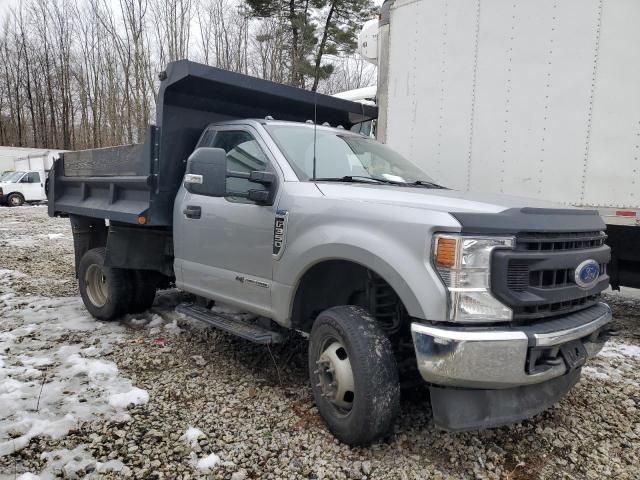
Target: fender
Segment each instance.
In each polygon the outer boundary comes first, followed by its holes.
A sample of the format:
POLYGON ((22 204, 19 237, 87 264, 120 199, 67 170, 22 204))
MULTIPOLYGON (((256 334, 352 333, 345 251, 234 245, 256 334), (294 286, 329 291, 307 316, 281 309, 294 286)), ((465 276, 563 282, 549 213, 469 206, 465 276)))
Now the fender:
POLYGON ((421 225, 420 233, 412 231, 412 235, 400 235, 392 230, 386 231, 379 229, 363 229, 363 224, 355 225, 351 227, 341 224, 318 226, 304 232, 294 241, 289 242, 282 261, 274 263, 274 288, 272 294, 274 314, 285 325, 290 325, 295 294, 304 275, 309 269, 321 262, 331 260, 342 260, 354 262, 370 269, 385 279, 398 295, 411 317, 425 320, 446 318, 447 298, 445 287, 429 263, 427 246, 430 242, 429 226, 421 225))

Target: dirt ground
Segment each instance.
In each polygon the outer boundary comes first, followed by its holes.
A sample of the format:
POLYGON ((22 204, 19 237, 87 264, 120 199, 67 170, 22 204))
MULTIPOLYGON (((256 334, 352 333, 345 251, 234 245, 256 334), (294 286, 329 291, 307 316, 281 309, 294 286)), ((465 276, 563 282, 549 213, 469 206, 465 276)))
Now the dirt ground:
POLYGON ((325 428, 315 407, 306 374, 306 340, 297 337, 270 350, 194 324, 172 312, 182 295, 176 291, 162 291, 151 311, 108 324, 93 321, 84 310, 78 297, 73 265, 73 243, 68 220, 47 218, 46 207, 0 208, 0 478, 193 478, 426 479, 468 478, 515 479, 640 479, 640 297, 607 294, 620 335, 584 368, 580 383, 556 406, 530 420, 498 429, 455 434, 438 432, 433 426, 426 388, 403 393, 402 413, 392 436, 368 448, 352 448, 338 443, 325 428))

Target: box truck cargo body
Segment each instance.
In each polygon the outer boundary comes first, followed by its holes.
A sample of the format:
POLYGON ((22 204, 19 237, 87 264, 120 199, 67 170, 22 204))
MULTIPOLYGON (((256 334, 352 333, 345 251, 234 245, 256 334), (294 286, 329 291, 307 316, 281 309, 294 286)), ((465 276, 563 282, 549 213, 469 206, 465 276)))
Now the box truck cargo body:
POLYGON ((613 249, 612 284, 640 286, 640 115, 640 2, 634 0, 544 0, 540 1, 464 0, 386 0, 377 29, 365 28, 359 42, 365 57, 378 64, 378 138, 425 168, 434 178, 451 188, 528 196, 598 209, 608 225, 609 242, 613 249), (377 49, 371 50, 371 41, 377 42, 377 49))

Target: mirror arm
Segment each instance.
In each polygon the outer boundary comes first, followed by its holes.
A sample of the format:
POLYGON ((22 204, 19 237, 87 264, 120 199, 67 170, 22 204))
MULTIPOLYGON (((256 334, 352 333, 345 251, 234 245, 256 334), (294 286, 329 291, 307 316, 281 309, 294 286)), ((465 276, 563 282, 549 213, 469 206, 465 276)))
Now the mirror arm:
POLYGON ((246 192, 239 192, 227 191, 225 195, 225 197, 230 197, 245 198, 249 198, 249 194, 246 192))
POLYGON ((250 175, 249 173, 233 171, 227 171, 226 177, 235 178, 245 179, 249 180, 250 179, 250 175))
POLYGON ((274 184, 274 175, 272 172, 264 171, 251 171, 250 173, 233 171, 227 171, 227 177, 232 178, 237 178, 244 179, 248 180, 253 183, 258 183, 267 186, 274 184))

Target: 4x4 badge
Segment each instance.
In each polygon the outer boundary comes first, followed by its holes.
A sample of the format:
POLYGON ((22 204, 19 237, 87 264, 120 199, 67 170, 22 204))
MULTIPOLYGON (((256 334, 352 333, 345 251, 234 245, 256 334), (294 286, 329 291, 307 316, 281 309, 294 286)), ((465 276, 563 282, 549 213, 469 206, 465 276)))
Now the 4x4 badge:
POLYGON ((288 210, 278 210, 275 217, 274 224, 273 249, 273 257, 277 259, 281 258, 285 248, 288 216, 288 210))

